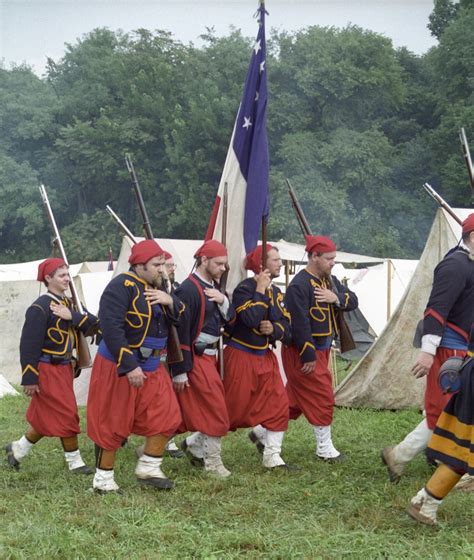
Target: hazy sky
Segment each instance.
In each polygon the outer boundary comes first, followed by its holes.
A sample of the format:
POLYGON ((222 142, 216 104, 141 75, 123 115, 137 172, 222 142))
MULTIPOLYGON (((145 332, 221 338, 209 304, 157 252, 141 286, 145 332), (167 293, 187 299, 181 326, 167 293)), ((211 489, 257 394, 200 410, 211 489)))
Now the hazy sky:
MULTIPOLYGON (((256 22, 252 17, 259 3, 255 0, 0 0, 0 58, 8 68, 11 62, 19 64, 25 62, 33 67, 38 74, 43 73, 47 55, 57 61, 64 53, 64 43, 74 43, 79 37, 97 27, 130 31, 141 27, 153 30, 164 29, 172 32, 174 37, 184 42, 199 42, 198 37, 208 27, 213 27, 218 35, 226 35, 231 25, 241 29, 245 36, 256 36, 256 22)), ((266 7, 269 14, 266 27, 292 31, 311 25, 343 27, 350 23, 378 32, 392 39, 396 47, 403 46, 420 55, 436 43, 426 27, 433 5, 433 0, 266 0, 266 7)))

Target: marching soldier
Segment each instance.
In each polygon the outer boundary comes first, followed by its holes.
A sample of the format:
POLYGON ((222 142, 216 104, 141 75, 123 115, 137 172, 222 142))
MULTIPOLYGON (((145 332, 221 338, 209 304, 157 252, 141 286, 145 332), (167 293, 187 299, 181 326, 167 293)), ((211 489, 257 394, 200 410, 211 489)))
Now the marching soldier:
POLYGON ((187 307, 178 328, 178 332, 184 357, 183 363, 170 364, 174 385, 178 398, 184 422, 180 431, 194 432, 182 442, 182 448, 194 466, 204 467, 205 471, 222 478, 228 477, 231 473, 223 464, 221 456, 221 439, 229 430, 229 420, 225 401, 223 384, 217 366, 218 342, 222 326, 233 322, 235 315, 227 297, 218 288, 218 283, 226 269, 228 259, 226 247, 218 241, 211 240, 204 243, 194 256, 197 260, 196 271, 187 278, 175 293, 187 307))
POLYGON ((317 443, 316 456, 322 459, 332 461, 342 459, 341 453, 333 446, 331 431, 333 417, 334 399, 332 376, 328 366, 332 341, 338 334, 337 313, 354 310, 358 304, 357 296, 342 284, 331 272, 336 259, 336 246, 331 239, 323 236, 306 236, 306 250, 308 254, 308 263, 306 268, 298 273, 291 282, 285 295, 285 305, 291 317, 292 341, 291 346, 284 346, 282 352, 283 366, 288 379, 287 388, 290 405, 290 419, 297 419, 302 412, 313 427, 317 443))
POLYGON ((460 390, 452 396, 438 420, 432 437, 428 445, 427 455, 430 460, 437 462, 438 467, 426 484, 412 499, 407 511, 416 521, 426 525, 437 525, 437 511, 443 500, 456 485, 463 475, 474 477, 474 450, 472 444, 474 437, 474 323, 471 329, 470 342, 468 348, 468 357, 460 371, 460 390))
POLYGON ((267 243, 266 250, 267 256, 265 270, 262 271, 262 245, 246 256, 246 269, 254 272, 255 276, 244 280, 234 289, 232 301, 236 312, 236 321, 224 352, 225 360, 225 371, 224 384, 231 431, 243 427, 254 427, 249 436, 263 454, 263 465, 268 468, 287 467, 281 456, 281 449, 283 438, 288 426, 288 399, 281 376, 277 359, 271 347, 278 341, 289 344, 291 340, 289 316, 283 305, 283 294, 271 281, 279 276, 282 263, 277 249, 267 243))
POLYGON ((464 357, 467 350, 470 326, 473 320, 474 304, 474 213, 469 215, 462 225, 462 242, 440 262, 435 269, 431 294, 424 314, 421 350, 412 369, 413 374, 417 379, 427 375, 427 383, 425 393, 425 407, 426 417, 397 445, 384 448, 381 453, 382 461, 386 464, 391 482, 398 482, 407 464, 421 452, 425 450, 430 439, 439 416, 450 398, 450 394, 444 394, 438 383, 438 375, 440 367, 449 357, 456 356, 464 357))
POLYGON ((93 335, 98 328, 98 319, 90 313, 81 314, 75 310, 70 299, 65 296, 71 280, 66 262, 59 258, 49 258, 39 264, 37 280, 46 284, 47 293, 42 295, 28 308, 20 340, 20 358, 22 369, 22 378, 21 382, 24 391, 31 399, 26 415, 29 427, 24 436, 6 446, 8 464, 18 471, 22 461, 38 441, 44 437, 59 437, 62 443, 66 462, 71 473, 92 474, 93 470, 86 466, 78 449, 79 417, 73 387, 74 372, 73 351, 78 348, 78 330, 86 335, 93 335))
MULTIPOLYGON (((176 265, 173 256, 168 251, 164 251, 165 266, 167 287, 166 291, 173 294, 180 284, 175 279, 175 275, 176 265)), ((168 442, 165 449, 166 453, 173 458, 181 458, 185 455, 183 451, 178 448, 173 437, 168 442)), ((144 448, 144 444, 135 449, 138 457, 143 456, 144 448)), ((166 368, 166 354, 162 354, 162 361, 166 368)))
POLYGON ((170 290, 173 294, 180 284, 176 280, 175 274, 176 272, 177 266, 174 261, 173 255, 167 251, 164 251, 166 273, 168 278, 170 290))
POLYGON ((161 470, 163 452, 168 441, 181 423, 179 408, 168 373, 161 364, 160 355, 167 343, 168 323, 177 321, 184 307, 176 297, 154 288, 163 281, 164 258, 162 248, 153 240, 145 240, 133 246, 129 260, 130 270, 117 276, 108 284, 101 298, 99 314, 103 337, 98 349, 91 376, 87 413, 88 435, 96 445, 96 471, 93 483, 94 490, 103 493, 120 490, 114 479, 115 456, 123 441, 132 433, 146 437, 143 455, 138 459, 135 474, 139 482, 160 489, 171 489, 174 485, 161 470))

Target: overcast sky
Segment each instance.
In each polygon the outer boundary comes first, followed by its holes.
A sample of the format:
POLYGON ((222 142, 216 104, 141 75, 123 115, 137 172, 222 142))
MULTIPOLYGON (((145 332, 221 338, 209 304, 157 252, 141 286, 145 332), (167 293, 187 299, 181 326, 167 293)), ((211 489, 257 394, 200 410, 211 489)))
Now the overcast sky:
MULTIPOLYGON (((256 25, 253 15, 258 4, 256 0, 0 0, 0 58, 8 69, 10 63, 28 63, 39 75, 44 71, 46 56, 58 60, 64 53, 64 43, 73 43, 84 34, 97 27, 107 27, 112 30, 130 31, 141 27, 152 30, 161 29, 171 31, 175 38, 185 42, 192 41, 199 44, 198 36, 209 27, 213 27, 218 35, 226 35, 232 25, 242 30, 243 34, 252 37, 256 35, 256 25)), ((343 27, 350 23, 375 31, 391 38, 396 47, 405 46, 417 54, 425 53, 435 42, 426 27, 433 5, 433 0, 267 0, 266 7, 270 15, 267 19, 267 28, 292 31, 311 25, 343 27)))

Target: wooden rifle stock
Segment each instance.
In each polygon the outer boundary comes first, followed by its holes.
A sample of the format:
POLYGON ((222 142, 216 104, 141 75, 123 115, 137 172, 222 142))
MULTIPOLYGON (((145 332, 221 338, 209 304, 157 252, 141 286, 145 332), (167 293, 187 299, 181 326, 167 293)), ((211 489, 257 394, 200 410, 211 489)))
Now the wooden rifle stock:
POLYGON ((462 226, 462 221, 456 214, 446 201, 427 183, 423 183, 423 187, 430 196, 436 201, 438 205, 446 211, 458 224, 462 226))
MULTIPOLYGON (((54 236, 53 242, 59 250, 62 259, 68 267, 69 265, 61 238, 45 187, 42 183, 39 188, 41 196, 54 236)), ((77 349, 76 347, 77 357, 75 371, 76 376, 79 375, 81 369, 90 368, 92 364, 91 356, 88 344, 83 333, 77 329, 77 349)), ((69 285, 71 293, 73 304, 79 313, 84 314, 84 310, 81 303, 72 277, 71 276, 69 285)))
MULTIPOLYGON (((138 181, 131 158, 127 153, 125 156, 126 165, 130 175, 132 185, 143 221, 143 227, 146 239, 154 239, 150 223, 138 181)), ((168 319, 167 363, 178 363, 184 360, 176 327, 168 319)), ((166 274, 166 272, 164 272, 165 285, 171 289, 171 286, 166 274)), ((163 287, 156 285, 156 289, 163 289, 163 287)), ((165 292, 170 293, 166 288, 165 292)))
MULTIPOLYGON (((335 317, 338 331, 341 353, 347 352, 356 348, 355 342, 349 327, 345 319, 343 311, 336 307, 335 313, 335 317)), ((304 235, 312 235, 311 229, 297 198, 294 190, 291 185, 290 181, 286 179, 290 196, 294 210, 297 216, 300 227, 304 235)), ((333 281, 330 275, 329 279, 332 289, 334 289, 333 281)))

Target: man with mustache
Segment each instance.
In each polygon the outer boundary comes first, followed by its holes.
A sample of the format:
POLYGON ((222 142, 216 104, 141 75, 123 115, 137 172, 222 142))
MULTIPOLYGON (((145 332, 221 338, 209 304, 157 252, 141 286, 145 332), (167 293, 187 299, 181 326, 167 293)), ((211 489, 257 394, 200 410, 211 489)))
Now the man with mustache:
POLYGON ((93 483, 93 489, 101 494, 120 490, 114 479, 114 468, 116 452, 131 433, 146 437, 143 455, 139 457, 135 472, 138 482, 159 489, 171 489, 174 485, 161 470, 162 459, 166 444, 181 423, 181 417, 169 374, 161 364, 160 355, 167 345, 168 324, 176 322, 184 307, 176 297, 155 288, 162 283, 164 263, 164 252, 154 240, 146 240, 134 245, 129 258, 130 270, 115 277, 106 287, 100 301, 99 314, 103 336, 92 370, 87 411, 88 436, 96 443, 96 471, 93 483))
POLYGON ((219 281, 226 270, 228 260, 226 246, 215 240, 205 241, 194 256, 196 260, 196 270, 177 289, 176 294, 187 307, 178 327, 178 333, 184 358, 183 362, 176 364, 170 364, 174 385, 178 398, 183 418, 182 432, 189 431, 193 433, 182 442, 182 447, 193 465, 204 469, 207 473, 222 478, 227 478, 231 473, 223 464, 221 456, 221 439, 229 430, 229 420, 224 395, 224 389, 217 365, 217 355, 218 343, 222 325, 232 324, 235 318, 234 311, 226 295, 219 290, 219 281))
POLYGON ((254 272, 254 276, 244 280, 234 289, 232 301, 236 311, 236 322, 228 341, 224 352, 225 360, 225 371, 224 384, 231 431, 243 427, 254 427, 249 436, 263 454, 263 466, 267 468, 287 467, 281 456, 282 441, 288 426, 288 400, 281 376, 277 359, 272 349, 278 341, 289 344, 291 339, 289 316, 283 305, 283 294, 271 281, 279 276, 282 264, 277 247, 266 244, 266 264, 262 271, 262 245, 258 246, 246 256, 246 269, 254 272))

